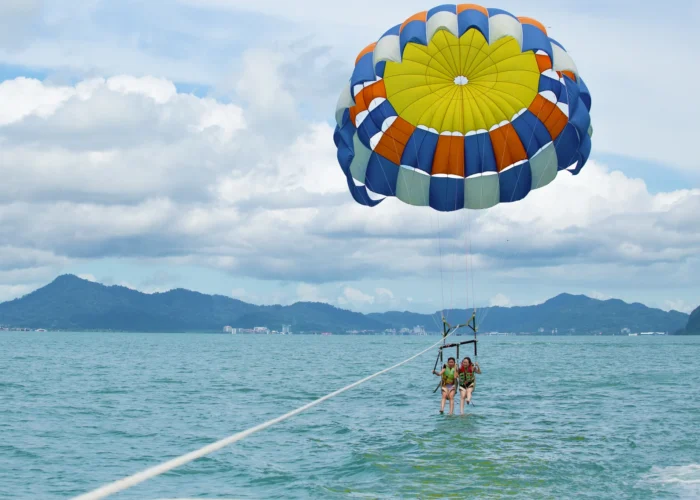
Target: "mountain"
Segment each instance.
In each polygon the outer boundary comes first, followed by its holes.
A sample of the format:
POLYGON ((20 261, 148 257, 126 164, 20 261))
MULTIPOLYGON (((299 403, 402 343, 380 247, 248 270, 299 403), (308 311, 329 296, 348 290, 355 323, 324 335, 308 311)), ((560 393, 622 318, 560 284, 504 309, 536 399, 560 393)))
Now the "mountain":
POLYGON ((291 324, 296 331, 322 331, 333 325, 335 331, 351 329, 383 329, 387 326, 361 314, 337 309, 327 304, 299 303, 288 306, 257 306, 223 296, 212 296, 181 289, 172 290, 164 293, 146 294, 120 286, 108 286, 84 280, 72 275, 63 275, 48 285, 21 298, 0 304, 0 325, 19 327, 71 330, 116 330, 149 332, 220 331, 226 325, 244 328, 266 325, 279 330, 283 324, 291 324))
POLYGON ((700 335, 700 306, 691 313, 687 324, 684 329, 679 333, 689 335, 700 335))
MULTIPOLYGON (((683 327, 688 320, 688 315, 677 311, 668 312, 658 309, 653 309, 638 303, 629 304, 617 299, 600 300, 581 295, 561 294, 539 305, 519 307, 492 307, 480 309, 478 315, 480 331, 521 332, 535 333, 541 330, 548 333, 557 328, 559 334, 572 333, 594 333, 601 332, 607 334, 619 333, 624 327, 634 332, 654 331, 665 332, 674 332, 683 327)), ((437 316, 389 312, 369 315, 377 320, 391 324, 395 328, 406 327, 419 324, 434 324, 437 316)), ((471 316, 471 311, 461 310, 446 310, 445 315, 451 323, 463 322, 471 316)))
MULTIPOLYGON (((441 312, 432 315, 407 312, 394 312, 363 314, 341 309, 322 303, 301 302, 286 306, 260 306, 218 295, 207 295, 178 288, 164 293, 146 294, 120 286, 108 286, 84 280, 72 275, 62 275, 46 286, 20 298, 0 304, 0 326, 62 330, 112 330, 154 332, 220 332, 225 325, 242 328, 264 326, 280 330, 283 324, 291 325, 294 332, 346 332, 351 330, 379 332, 389 328, 401 329, 421 325, 429 331, 439 331, 441 312)), ((539 305, 523 307, 492 307, 479 310, 480 331, 526 332, 535 333, 542 329, 546 332, 556 329, 561 333, 617 333, 623 328, 639 331, 678 331, 690 326, 688 315, 674 311, 668 312, 614 299, 603 301, 583 296, 562 294, 539 305)), ((472 314, 464 310, 448 310, 445 315, 451 322, 464 321, 472 314)), ((697 309, 690 318, 695 326, 700 321, 700 313, 697 309)))

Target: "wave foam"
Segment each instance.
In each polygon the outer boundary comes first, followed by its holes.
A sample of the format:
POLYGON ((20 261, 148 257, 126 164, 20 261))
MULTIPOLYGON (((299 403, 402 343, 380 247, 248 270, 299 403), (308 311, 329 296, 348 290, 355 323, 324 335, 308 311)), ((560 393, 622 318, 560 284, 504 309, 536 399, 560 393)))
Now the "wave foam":
POLYGON ((644 483, 660 486, 671 487, 684 498, 700 498, 700 464, 691 464, 682 466, 653 467, 649 473, 644 479, 644 483))

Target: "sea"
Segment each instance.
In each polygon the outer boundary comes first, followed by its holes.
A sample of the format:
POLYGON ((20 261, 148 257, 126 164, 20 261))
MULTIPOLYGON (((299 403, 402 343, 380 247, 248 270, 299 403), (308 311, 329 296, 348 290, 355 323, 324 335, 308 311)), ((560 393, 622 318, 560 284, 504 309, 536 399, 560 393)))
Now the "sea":
MULTIPOLYGON (((111 497, 116 499, 333 498, 383 499, 404 498, 643 499, 700 498, 700 337, 574 337, 482 336, 477 359, 481 367, 472 405, 461 415, 439 415, 438 379, 432 373, 436 350, 247 439, 111 497)), ((0 332, 0 499, 66 499, 193 450, 277 416, 407 358, 438 341, 438 337, 421 337, 9 332, 0 332)), ((464 347, 459 355, 474 354, 464 347)))

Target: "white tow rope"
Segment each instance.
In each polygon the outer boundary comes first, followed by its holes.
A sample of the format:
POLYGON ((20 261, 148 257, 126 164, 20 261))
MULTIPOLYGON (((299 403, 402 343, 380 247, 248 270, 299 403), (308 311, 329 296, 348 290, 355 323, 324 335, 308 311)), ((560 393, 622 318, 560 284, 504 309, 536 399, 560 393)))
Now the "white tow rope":
POLYGON ((196 450, 140 472, 101 487, 85 494, 76 497, 72 500, 98 500, 127 489, 156 476, 205 456, 244 439, 249 436, 293 417, 316 406, 325 401, 363 384, 381 375, 391 371, 413 360, 431 350, 440 344, 454 332, 451 333, 426 349, 401 362, 366 377, 285 414, 235 434, 196 450))

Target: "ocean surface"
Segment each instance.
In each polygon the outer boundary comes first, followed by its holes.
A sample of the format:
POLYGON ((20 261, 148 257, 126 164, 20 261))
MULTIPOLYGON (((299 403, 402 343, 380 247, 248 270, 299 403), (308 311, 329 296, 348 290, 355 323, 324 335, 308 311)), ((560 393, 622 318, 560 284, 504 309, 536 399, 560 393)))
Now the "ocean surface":
MULTIPOLYGON (((439 415, 439 396, 433 393, 438 378, 431 374, 436 351, 230 447, 111 497, 118 499, 211 498, 640 498, 700 498, 700 337, 481 337, 478 360, 484 373, 478 377, 473 407, 463 416, 439 415)), ((434 337, 250 336, 186 334, 130 334, 4 332, 0 334, 0 499, 66 499, 190 451, 288 411, 412 355, 438 340, 434 337)))

